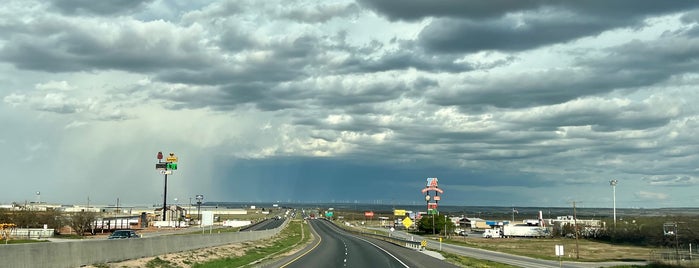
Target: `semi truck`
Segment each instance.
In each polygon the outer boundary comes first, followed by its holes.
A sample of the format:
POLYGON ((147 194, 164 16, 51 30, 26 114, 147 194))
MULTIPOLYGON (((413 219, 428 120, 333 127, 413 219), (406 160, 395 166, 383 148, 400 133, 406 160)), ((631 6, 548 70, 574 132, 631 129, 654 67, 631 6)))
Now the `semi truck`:
POLYGON ((483 233, 483 237, 487 238, 514 237, 550 237, 552 232, 551 227, 544 227, 524 225, 505 225, 498 228, 488 229, 483 233))

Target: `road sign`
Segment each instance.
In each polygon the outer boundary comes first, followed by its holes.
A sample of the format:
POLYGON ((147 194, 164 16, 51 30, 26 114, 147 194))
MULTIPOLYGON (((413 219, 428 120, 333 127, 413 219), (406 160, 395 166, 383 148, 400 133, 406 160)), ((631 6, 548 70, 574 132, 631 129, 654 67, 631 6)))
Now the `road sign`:
POLYGON ((402 222, 402 223, 406 229, 410 227, 411 225, 412 227, 413 221, 408 217, 406 217, 402 222))
POLYGON ((178 158, 173 154, 175 153, 170 153, 168 157, 166 158, 166 162, 177 162, 178 160, 178 158))
POLYGON ((173 171, 171 170, 159 170, 160 174, 163 175, 172 175, 173 171))
POLYGON ((555 252, 556 256, 564 256, 564 246, 562 245, 555 245, 555 252))
POLYGON ((155 167, 157 168, 155 169, 163 170, 167 168, 167 163, 156 163, 155 167))
POLYGON ((422 240, 421 242, 421 246, 424 247, 428 246, 427 245, 427 240, 422 240))
POLYGON ((177 170, 177 163, 167 163, 167 169, 172 170, 177 170))

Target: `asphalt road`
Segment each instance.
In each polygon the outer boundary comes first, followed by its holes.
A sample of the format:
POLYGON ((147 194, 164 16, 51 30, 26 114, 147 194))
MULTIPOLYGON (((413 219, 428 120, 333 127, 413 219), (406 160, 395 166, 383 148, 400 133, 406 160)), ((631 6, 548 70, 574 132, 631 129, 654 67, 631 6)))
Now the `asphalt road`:
POLYGON ((266 220, 259 222, 255 224, 241 229, 240 231, 255 231, 272 229, 276 228, 280 226, 284 223, 284 219, 266 219, 266 220))
POLYGON ((453 265, 429 256, 418 251, 406 248, 382 241, 353 235, 335 226, 330 222, 318 219, 319 220, 309 220, 309 224, 318 238, 316 242, 310 244, 309 249, 305 249, 292 259, 283 261, 271 266, 288 268, 303 267, 394 267, 398 268, 411 267, 457 267, 453 265))

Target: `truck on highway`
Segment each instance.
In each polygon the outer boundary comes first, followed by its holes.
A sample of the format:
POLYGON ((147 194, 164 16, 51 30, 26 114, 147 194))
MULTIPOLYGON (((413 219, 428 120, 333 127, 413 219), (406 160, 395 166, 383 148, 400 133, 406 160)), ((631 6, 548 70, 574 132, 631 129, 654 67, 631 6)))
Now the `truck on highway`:
POLYGON ((483 233, 483 237, 487 238, 514 237, 550 237, 552 232, 551 227, 544 227, 525 225, 517 225, 509 224, 501 227, 492 229, 488 229, 483 233))

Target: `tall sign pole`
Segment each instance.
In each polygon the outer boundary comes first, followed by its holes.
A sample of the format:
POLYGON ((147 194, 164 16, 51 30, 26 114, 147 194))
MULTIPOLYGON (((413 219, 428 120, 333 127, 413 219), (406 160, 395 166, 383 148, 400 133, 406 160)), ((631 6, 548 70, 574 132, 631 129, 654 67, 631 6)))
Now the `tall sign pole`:
POLYGON ((434 217, 439 214, 438 209, 438 203, 441 199, 439 194, 443 194, 443 190, 438 187, 438 178, 427 178, 427 182, 426 187, 422 189, 422 193, 425 194, 425 198, 427 205, 428 215, 432 215, 433 234, 436 234, 435 229, 434 217))
POLYGON ((167 220, 166 216, 167 206, 167 179, 168 175, 172 174, 173 170, 177 170, 177 166, 178 158, 173 154, 175 153, 170 153, 168 156, 163 163, 163 156, 162 152, 158 152, 157 156, 158 162, 155 169, 160 171, 160 173, 164 175, 164 185, 163 204, 163 208, 162 206, 163 212, 162 219, 163 221, 167 220))

